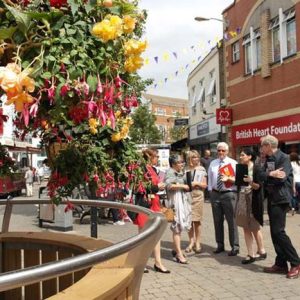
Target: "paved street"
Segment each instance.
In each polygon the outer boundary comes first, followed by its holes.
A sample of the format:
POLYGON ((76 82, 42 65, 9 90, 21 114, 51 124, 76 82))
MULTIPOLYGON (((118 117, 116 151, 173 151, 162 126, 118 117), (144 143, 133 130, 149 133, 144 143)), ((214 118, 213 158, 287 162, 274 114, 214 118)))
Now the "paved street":
MULTIPOLYGON (((167 229, 162 238, 162 253, 164 264, 172 271, 170 275, 153 272, 153 261, 151 257, 148 264, 150 272, 144 275, 141 288, 140 299, 166 299, 170 300, 183 299, 204 299, 208 300, 217 299, 256 299, 260 300, 271 299, 300 299, 300 279, 290 280, 286 279, 284 275, 272 275, 263 273, 261 268, 274 264, 274 253, 269 234, 269 228, 266 215, 265 214, 266 224, 263 229, 268 256, 267 260, 245 266, 240 263, 246 252, 242 233, 240 229, 240 237, 241 251, 238 257, 228 257, 226 253, 216 255, 212 253, 215 247, 212 218, 210 204, 205 202, 204 209, 204 219, 202 231, 203 241, 203 253, 196 255, 189 255, 189 265, 182 265, 174 262, 171 255, 172 243, 171 230, 167 229)), ((30 205, 26 207, 17 206, 14 210, 10 230, 13 231, 26 229, 31 231, 50 230, 45 228, 41 229, 38 226, 37 207, 30 205)), ((137 233, 137 228, 128 222, 125 226, 113 226, 110 221, 104 220, 98 226, 99 237, 115 242, 137 233)), ((294 216, 288 215, 287 220, 287 230, 300 254, 300 214, 294 216)), ((74 229, 72 233, 89 235, 90 227, 88 223, 80 225, 77 218, 74 218, 74 229)), ((183 247, 187 246, 187 234, 183 233, 183 247)), ((226 247, 229 251, 228 238, 226 233, 226 247)), ((3 213, 2 206, 0 210, 1 220, 3 213)))

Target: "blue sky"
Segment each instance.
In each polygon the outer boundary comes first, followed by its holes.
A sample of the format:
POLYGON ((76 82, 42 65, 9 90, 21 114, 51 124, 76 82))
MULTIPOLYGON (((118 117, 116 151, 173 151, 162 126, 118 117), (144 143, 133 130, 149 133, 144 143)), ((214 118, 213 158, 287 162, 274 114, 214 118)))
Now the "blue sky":
POLYGON ((145 37, 150 45, 143 56, 150 62, 142 68, 139 73, 144 78, 151 78, 155 79, 156 88, 152 87, 147 92, 158 95, 187 99, 188 95, 186 84, 188 75, 197 64, 200 56, 203 57, 208 50, 217 43, 215 41, 217 37, 222 37, 222 23, 217 21, 196 22, 193 18, 197 16, 222 18, 221 12, 234 2, 232 0, 165 0, 140 0, 140 7, 148 11, 148 16, 145 37), (156 64, 155 56, 159 60, 156 64))

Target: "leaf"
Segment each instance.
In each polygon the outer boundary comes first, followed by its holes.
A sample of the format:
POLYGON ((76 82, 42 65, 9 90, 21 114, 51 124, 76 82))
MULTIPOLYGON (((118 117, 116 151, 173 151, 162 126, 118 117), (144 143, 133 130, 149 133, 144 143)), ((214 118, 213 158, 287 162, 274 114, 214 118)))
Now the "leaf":
POLYGON ((24 35, 26 35, 30 26, 31 17, 25 13, 22 12, 12 7, 5 4, 5 5, 7 8, 11 13, 15 19, 18 25, 18 28, 22 31, 24 35))
POLYGON ((67 1, 71 8, 72 13, 73 17, 78 11, 79 7, 79 3, 75 0, 69 0, 67 1))
POLYGON ((87 84, 89 85, 90 89, 92 92, 96 91, 97 83, 97 77, 95 76, 89 75, 87 78, 87 84))
POLYGON ((29 11, 23 13, 34 19, 37 20, 47 19, 45 20, 50 20, 50 19, 58 17, 63 16, 63 12, 59 10, 53 10, 50 12, 43 12, 29 11))
POLYGON ((45 73, 41 74, 41 77, 45 79, 50 79, 52 75, 50 72, 43 72, 45 73))
POLYGON ((7 27, 9 28, 4 28, 0 29, 0 40, 10 39, 13 35, 17 28, 18 27, 7 27))

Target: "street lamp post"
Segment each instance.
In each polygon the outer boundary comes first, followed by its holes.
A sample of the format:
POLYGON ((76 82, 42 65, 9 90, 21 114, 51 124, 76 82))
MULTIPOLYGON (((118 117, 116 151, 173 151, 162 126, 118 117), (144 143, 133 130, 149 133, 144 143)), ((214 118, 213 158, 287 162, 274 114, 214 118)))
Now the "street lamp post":
POLYGON ((221 22, 224 24, 225 28, 228 28, 229 26, 229 22, 230 21, 216 18, 209 18, 198 16, 193 19, 199 22, 213 20, 221 22))

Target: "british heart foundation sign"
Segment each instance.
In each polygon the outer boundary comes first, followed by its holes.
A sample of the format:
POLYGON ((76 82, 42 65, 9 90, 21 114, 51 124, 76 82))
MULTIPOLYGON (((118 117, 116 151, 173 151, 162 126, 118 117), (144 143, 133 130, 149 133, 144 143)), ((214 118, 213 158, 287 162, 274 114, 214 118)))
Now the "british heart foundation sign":
POLYGON ((216 109, 216 123, 222 125, 228 125, 232 123, 232 109, 224 109, 218 108, 220 109, 216 109))

